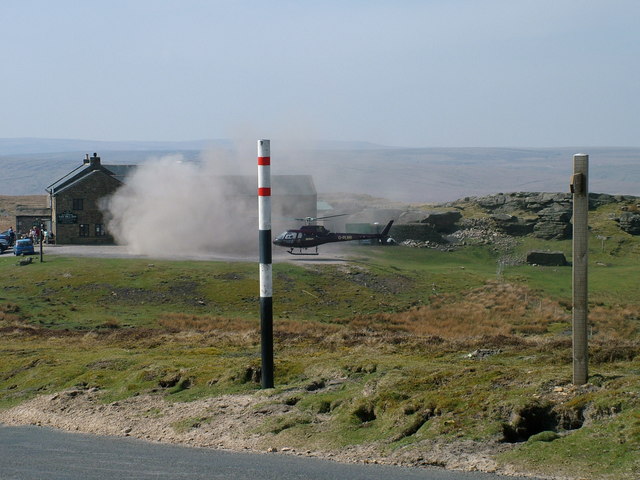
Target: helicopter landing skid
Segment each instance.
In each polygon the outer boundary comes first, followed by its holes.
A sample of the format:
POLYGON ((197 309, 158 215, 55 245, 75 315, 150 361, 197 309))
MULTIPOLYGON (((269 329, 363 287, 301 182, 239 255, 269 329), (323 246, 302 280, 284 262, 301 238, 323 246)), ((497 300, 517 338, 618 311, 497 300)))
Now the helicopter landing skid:
POLYGON ((298 256, 315 256, 319 255, 318 249, 319 248, 315 247, 315 252, 308 253, 305 248, 305 252, 304 253, 302 248, 299 249, 298 253, 294 252, 294 249, 292 248, 286 251, 290 254, 298 256))

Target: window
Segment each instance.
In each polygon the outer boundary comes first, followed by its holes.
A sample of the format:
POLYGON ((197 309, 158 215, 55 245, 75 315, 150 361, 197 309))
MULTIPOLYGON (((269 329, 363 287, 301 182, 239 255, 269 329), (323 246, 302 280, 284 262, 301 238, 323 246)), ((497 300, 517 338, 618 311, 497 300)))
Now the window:
POLYGON ((72 201, 72 209, 75 210, 83 210, 83 199, 81 198, 74 198, 72 201))
POLYGON ((95 224, 95 235, 96 237, 105 236, 106 234, 106 232, 103 224, 95 224))
POLYGON ((89 224, 80 224, 79 227, 79 236, 82 237, 88 237, 89 235, 89 224))

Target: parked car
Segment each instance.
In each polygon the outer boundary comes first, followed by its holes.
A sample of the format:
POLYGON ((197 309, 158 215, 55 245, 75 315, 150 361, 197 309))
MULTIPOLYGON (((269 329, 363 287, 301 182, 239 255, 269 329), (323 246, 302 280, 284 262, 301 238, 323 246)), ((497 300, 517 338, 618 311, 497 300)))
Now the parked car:
POLYGON ((16 241, 13 250, 15 255, 19 256, 20 255, 29 255, 35 253, 33 244, 31 239, 21 239, 16 241))
POLYGON ((10 247, 13 243, 14 238, 11 237, 8 230, 7 231, 1 232, 0 233, 0 240, 5 240, 8 244, 10 247))
POLYGON ((9 242, 3 238, 0 237, 0 254, 4 253, 5 250, 9 248, 9 242))

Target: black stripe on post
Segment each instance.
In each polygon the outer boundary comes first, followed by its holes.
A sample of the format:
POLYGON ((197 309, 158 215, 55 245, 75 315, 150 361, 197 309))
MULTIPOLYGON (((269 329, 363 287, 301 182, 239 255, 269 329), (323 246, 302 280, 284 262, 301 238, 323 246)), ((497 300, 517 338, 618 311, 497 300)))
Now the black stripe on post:
POLYGON ((271 264, 272 262, 271 232, 271 230, 259 230, 259 262, 262 264, 271 264))
POLYGON ((272 310, 272 297, 260 297, 260 304, 261 328, 261 362, 262 366, 261 379, 261 384, 262 388, 274 388, 274 370, 273 347, 273 333, 272 310))

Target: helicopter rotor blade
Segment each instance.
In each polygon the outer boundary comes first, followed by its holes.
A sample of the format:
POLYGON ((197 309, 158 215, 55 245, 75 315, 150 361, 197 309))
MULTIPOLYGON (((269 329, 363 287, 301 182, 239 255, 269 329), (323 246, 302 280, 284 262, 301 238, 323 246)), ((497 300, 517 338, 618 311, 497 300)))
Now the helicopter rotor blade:
POLYGON ((322 219, 333 218, 337 217, 348 216, 352 214, 338 214, 336 215, 332 215, 320 217, 315 218, 318 219, 322 219))
POLYGON ((295 218, 295 220, 302 221, 312 221, 325 219, 338 217, 352 215, 350 214, 336 214, 338 215, 333 215, 318 217, 313 217, 295 218))

